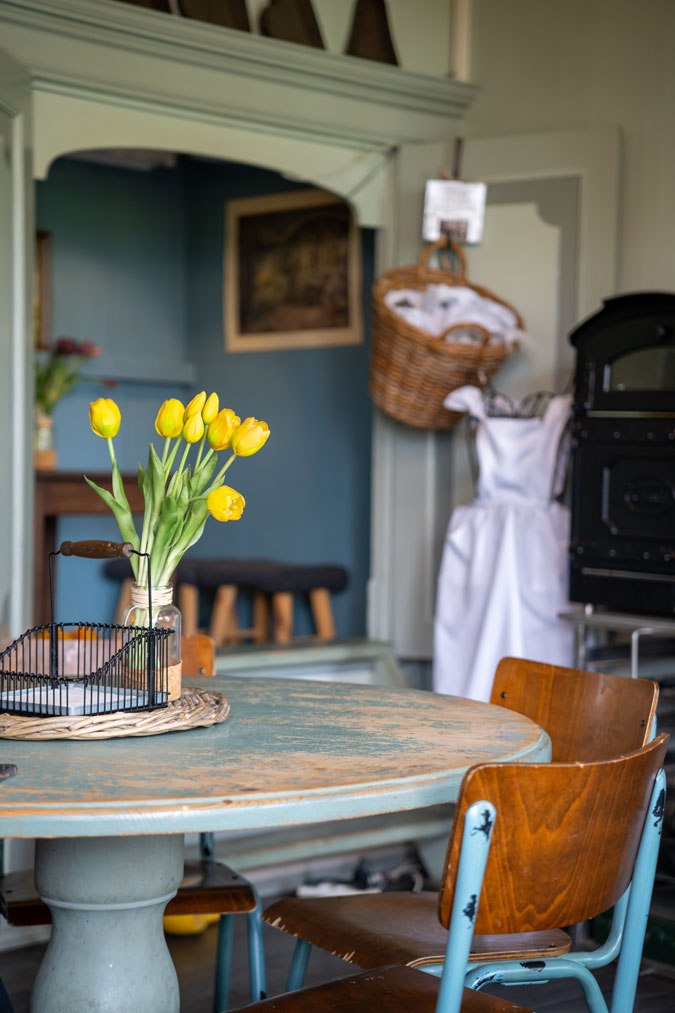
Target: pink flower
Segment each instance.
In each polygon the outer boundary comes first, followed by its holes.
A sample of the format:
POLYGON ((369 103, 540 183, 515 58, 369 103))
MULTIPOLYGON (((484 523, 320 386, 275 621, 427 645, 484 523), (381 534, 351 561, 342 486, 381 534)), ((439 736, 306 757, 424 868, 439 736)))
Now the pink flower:
POLYGON ((85 340, 80 345, 78 351, 80 355, 91 358, 96 357, 102 353, 102 349, 89 340, 85 340))

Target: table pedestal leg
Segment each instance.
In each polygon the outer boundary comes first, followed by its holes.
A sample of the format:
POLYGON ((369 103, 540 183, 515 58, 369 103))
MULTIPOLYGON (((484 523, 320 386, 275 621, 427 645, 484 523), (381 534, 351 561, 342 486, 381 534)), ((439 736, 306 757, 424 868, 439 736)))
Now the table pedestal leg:
POLYGON ((146 1013, 179 1013, 179 993, 176 973, 164 938, 162 918, 165 905, 175 894, 183 875, 183 835, 156 836, 41 840, 36 841, 35 871, 37 891, 52 911, 53 933, 35 981, 31 1001, 31 1013, 105 1013, 137 1010, 146 1013))

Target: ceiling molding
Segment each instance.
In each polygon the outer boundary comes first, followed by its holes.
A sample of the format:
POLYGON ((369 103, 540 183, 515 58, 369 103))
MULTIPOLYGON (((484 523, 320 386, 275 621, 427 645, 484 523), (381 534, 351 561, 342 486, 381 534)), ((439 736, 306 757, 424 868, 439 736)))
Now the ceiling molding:
POLYGON ((13 58, 25 64, 37 86, 51 92, 92 92, 122 99, 165 103, 170 108, 197 109, 232 119, 245 119, 292 130, 320 131, 324 136, 368 142, 373 146, 438 139, 449 135, 451 121, 463 117, 477 93, 475 86, 445 78, 417 74, 383 64, 225 28, 106 0, 0 0, 1 43, 13 58))

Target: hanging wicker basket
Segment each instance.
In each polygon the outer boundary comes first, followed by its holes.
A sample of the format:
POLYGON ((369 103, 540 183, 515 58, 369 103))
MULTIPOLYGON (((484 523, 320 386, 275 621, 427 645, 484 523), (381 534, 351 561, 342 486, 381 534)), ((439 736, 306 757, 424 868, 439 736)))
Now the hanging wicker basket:
POLYGON ((375 404, 394 419, 415 427, 437 430, 450 430, 462 416, 444 409, 443 401, 452 390, 467 384, 484 387, 518 346, 517 340, 509 341, 478 323, 467 320, 454 324, 436 336, 409 322, 385 301, 389 293, 407 290, 425 291, 434 285, 462 286, 510 311, 514 316, 515 329, 523 329, 523 321, 515 308, 487 289, 468 282, 465 256, 461 248, 446 239, 425 246, 416 266, 396 268, 384 273, 373 285, 373 327, 369 383, 369 392, 375 404), (428 268, 428 259, 432 252, 443 247, 451 249, 460 263, 457 271, 428 268))

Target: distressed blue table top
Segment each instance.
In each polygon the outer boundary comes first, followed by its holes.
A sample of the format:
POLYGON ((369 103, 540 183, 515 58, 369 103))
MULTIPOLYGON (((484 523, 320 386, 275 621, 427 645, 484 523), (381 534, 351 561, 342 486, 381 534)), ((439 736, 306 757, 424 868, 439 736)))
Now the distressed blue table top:
POLYGON ((215 727, 153 737, 91 741, 20 742, 0 739, 0 762, 17 764, 18 775, 0 783, 0 837, 76 837, 260 828, 360 816, 419 807, 454 800, 465 769, 480 761, 519 759, 547 761, 551 755, 548 735, 526 717, 499 707, 417 691, 291 680, 219 677, 201 680, 190 677, 185 681, 225 693, 232 706, 228 720, 215 727))

